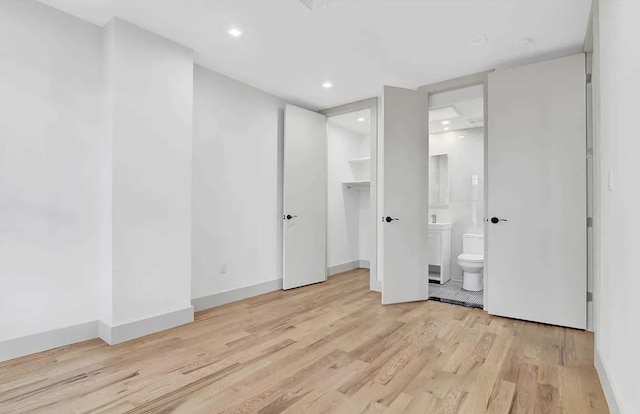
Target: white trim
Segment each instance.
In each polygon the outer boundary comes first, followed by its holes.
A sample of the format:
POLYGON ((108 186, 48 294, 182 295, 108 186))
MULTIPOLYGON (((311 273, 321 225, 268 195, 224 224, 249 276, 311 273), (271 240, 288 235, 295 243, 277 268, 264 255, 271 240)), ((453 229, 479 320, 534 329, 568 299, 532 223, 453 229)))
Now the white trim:
POLYGON ((327 273, 329 277, 342 273, 360 268, 365 269, 370 269, 370 260, 357 260, 349 262, 329 267, 327 270, 327 273))
POLYGON ((0 362, 61 347, 88 340, 98 338, 98 325, 96 321, 80 324, 25 336, 0 342, 0 362))
POLYGON ((99 322, 99 333, 101 338, 110 345, 113 345, 155 333, 193 322, 194 318, 194 307, 190 306, 185 308, 171 312, 132 322, 114 326, 109 326, 103 322, 99 322))
POLYGON ((111 332, 112 328, 108 325, 102 321, 97 321, 98 327, 98 337, 108 344, 111 344, 111 332))
POLYGON ((602 388, 608 405, 610 414, 621 414, 618 403, 618 399, 615 393, 615 388, 612 383, 608 374, 608 371, 597 349, 595 352, 594 364, 599 377, 602 388))
POLYGON ((276 279, 270 281, 217 293, 207 296, 192 299, 192 304, 196 312, 252 297, 283 289, 283 279, 276 279))
POLYGON ((356 269, 360 267, 360 262, 362 261, 357 260, 349 262, 338 265, 332 266, 327 269, 327 272, 328 276, 331 276, 356 269))

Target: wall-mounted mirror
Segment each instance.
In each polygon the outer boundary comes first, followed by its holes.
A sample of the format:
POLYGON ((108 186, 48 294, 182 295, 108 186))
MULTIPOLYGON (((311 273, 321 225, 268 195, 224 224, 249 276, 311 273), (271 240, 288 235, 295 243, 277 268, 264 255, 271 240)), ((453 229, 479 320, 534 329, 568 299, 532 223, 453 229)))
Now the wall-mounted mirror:
POLYGON ((449 192, 448 159, 448 154, 430 155, 429 170, 429 206, 435 208, 447 208, 449 204, 449 192))

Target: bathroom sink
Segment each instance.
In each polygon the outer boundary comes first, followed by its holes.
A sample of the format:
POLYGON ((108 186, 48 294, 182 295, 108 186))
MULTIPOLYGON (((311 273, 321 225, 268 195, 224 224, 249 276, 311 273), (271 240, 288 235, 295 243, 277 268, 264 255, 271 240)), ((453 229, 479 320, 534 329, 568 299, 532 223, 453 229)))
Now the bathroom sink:
POLYGON ((429 223, 429 230, 447 230, 452 228, 452 224, 450 223, 429 223))

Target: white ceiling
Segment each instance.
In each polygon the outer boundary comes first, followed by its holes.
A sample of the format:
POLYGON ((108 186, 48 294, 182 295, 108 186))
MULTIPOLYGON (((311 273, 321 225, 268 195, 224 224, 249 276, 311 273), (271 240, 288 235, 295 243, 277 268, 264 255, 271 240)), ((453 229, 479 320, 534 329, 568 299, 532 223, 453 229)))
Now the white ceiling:
POLYGON ((102 26, 116 16, 194 49, 196 62, 208 68, 298 104, 314 109, 330 107, 382 94, 382 84, 411 88, 509 64, 582 50, 590 8, 591 0, 331 0, 328 6, 310 10, 297 0, 40 0, 47 4, 102 26), (524 38, 533 39, 529 47, 522 49, 513 44, 524 38), (231 38, 227 32, 235 26, 244 32, 239 38, 231 38), (473 40, 480 36, 488 41, 475 46, 473 40), (321 85, 328 79, 334 87, 326 90, 321 85))
POLYGON ((429 126, 429 133, 432 134, 473 128, 484 127, 483 101, 482 97, 470 100, 462 101, 458 102, 453 105, 459 114, 459 117, 451 118, 441 121, 430 121, 429 126), (448 122, 448 124, 444 124, 443 122, 448 122))
POLYGON ((429 128, 429 133, 434 134, 480 127, 484 127, 484 109, 483 86, 481 85, 459 89, 430 96, 429 105, 430 105, 429 128), (453 108, 457 116, 434 120, 433 111, 442 108, 453 108))
POLYGON ((349 130, 359 134, 369 134, 371 126, 371 122, 370 109, 364 109, 339 115, 328 117, 328 122, 349 130))

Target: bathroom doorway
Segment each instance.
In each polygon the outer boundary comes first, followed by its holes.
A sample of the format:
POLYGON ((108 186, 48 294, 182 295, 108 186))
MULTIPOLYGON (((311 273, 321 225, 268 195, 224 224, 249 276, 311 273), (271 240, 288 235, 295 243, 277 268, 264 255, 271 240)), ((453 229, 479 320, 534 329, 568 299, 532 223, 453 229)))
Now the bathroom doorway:
POLYGON ((430 133, 430 156, 442 156, 431 166, 432 180, 425 185, 438 187, 430 194, 434 204, 423 204, 423 214, 434 214, 429 232, 431 241, 428 273, 430 298, 471 306, 473 301, 444 295, 438 290, 462 275, 462 287, 456 293, 482 292, 482 306, 489 314, 580 329, 587 328, 587 228, 585 148, 588 148, 587 135, 585 68, 588 62, 584 53, 477 74, 418 88, 429 97, 430 133), (472 87, 481 87, 483 107, 483 175, 478 174, 478 193, 476 201, 473 177, 465 176, 467 204, 478 203, 475 212, 467 212, 466 216, 473 224, 473 215, 477 214, 476 226, 463 225, 458 231, 464 237, 456 239, 456 198, 453 191, 455 166, 451 154, 436 150, 436 138, 445 132, 459 141, 467 140, 469 129, 455 129, 454 121, 463 118, 456 105, 472 87), (456 259, 456 244, 463 252, 456 259))
POLYGON ((429 283, 429 299, 454 304, 482 309, 484 305, 484 261, 485 153, 485 117, 484 84, 429 94, 429 237, 428 241, 429 283))

